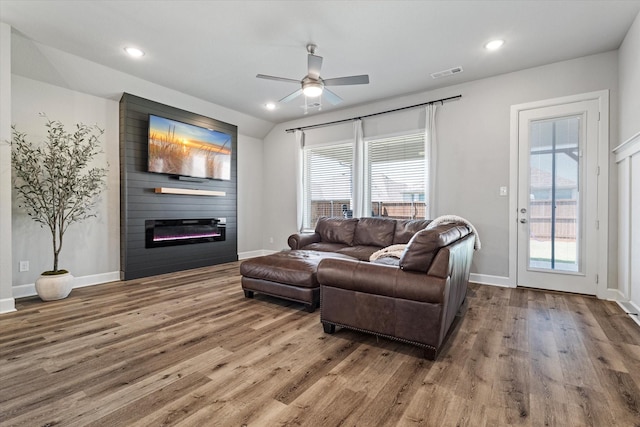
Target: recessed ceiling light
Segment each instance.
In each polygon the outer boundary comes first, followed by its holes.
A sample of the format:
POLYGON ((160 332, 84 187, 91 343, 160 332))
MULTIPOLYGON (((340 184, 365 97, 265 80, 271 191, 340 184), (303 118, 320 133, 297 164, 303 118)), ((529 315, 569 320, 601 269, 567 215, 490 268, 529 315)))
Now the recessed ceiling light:
POLYGON ((268 103, 264 105, 267 110, 274 110, 276 107, 277 106, 273 103, 268 103))
POLYGON ((144 56, 145 53, 141 50, 137 48, 133 47, 126 47, 124 50, 131 56, 136 58, 144 56))
POLYGON ((493 40, 489 42, 485 45, 485 48, 488 50, 496 50, 503 46, 504 42, 504 40, 497 39, 499 40, 493 40))

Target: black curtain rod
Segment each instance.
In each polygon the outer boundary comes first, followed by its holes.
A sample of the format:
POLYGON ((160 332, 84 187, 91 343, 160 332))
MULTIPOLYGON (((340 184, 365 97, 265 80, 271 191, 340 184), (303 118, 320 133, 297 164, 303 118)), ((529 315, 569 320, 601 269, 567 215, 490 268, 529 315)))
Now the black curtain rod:
POLYGON ((443 103, 449 101, 460 99, 463 95, 459 95, 450 97, 408 106, 385 111, 370 114, 356 117, 318 124, 288 129, 286 131, 287 133, 291 133, 297 130, 304 130, 323 127, 370 117, 405 110, 415 108, 432 104, 437 103, 443 103))

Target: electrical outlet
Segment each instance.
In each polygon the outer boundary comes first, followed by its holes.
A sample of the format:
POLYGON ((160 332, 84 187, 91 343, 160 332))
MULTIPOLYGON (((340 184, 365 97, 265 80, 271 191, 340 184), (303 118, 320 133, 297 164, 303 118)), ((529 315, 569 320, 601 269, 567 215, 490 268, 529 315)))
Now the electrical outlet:
POLYGON ((29 261, 20 261, 19 264, 19 272, 25 272, 29 271, 29 261))
POLYGON ((274 243, 274 238, 272 237, 269 238, 269 243, 272 244, 274 243))

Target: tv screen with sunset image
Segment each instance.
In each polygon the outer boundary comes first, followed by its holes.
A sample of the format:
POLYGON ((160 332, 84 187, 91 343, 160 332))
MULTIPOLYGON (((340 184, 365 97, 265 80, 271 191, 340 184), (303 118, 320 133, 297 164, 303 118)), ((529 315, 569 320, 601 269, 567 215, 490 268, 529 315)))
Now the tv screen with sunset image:
POLYGON ((232 138, 230 134, 153 115, 149 115, 148 171, 152 172, 200 178, 204 178, 230 180, 232 145, 232 138))

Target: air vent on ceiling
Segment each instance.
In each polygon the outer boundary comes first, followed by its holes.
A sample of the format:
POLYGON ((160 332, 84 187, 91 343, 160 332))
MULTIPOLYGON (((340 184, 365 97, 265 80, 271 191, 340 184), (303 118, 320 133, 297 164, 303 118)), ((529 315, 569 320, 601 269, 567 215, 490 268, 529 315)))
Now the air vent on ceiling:
POLYGON ((434 79, 440 78, 442 77, 454 75, 462 72, 463 70, 461 66, 457 66, 449 69, 438 72, 432 73, 431 76, 434 79))

